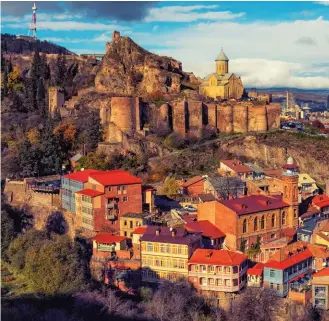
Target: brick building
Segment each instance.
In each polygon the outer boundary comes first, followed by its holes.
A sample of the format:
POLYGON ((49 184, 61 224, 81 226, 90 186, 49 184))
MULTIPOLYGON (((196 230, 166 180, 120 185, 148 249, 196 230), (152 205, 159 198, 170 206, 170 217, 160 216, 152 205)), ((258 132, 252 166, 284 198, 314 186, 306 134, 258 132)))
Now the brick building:
POLYGON ((197 249, 188 261, 188 280, 195 285, 195 287, 202 291, 211 292, 239 292, 246 284, 247 276, 246 278, 247 266, 247 258, 244 254, 236 252, 224 250, 201 249, 197 249))
POLYGON ((143 282, 160 282, 164 280, 173 280, 187 279, 188 275, 188 260, 192 255, 195 250, 201 246, 201 233, 195 233, 189 232, 182 228, 172 228, 164 227, 148 226, 144 234, 140 239, 141 245, 142 275, 143 282))

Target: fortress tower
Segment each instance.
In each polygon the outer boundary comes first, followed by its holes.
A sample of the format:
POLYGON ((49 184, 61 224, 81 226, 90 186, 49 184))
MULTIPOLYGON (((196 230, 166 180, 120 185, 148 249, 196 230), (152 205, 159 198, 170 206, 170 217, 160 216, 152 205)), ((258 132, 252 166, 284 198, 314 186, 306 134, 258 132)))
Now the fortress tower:
POLYGON ((219 74, 224 74, 228 73, 228 66, 229 60, 225 53, 224 52, 222 48, 221 51, 217 57, 216 60, 216 73, 219 74))
POLYGON ((49 87, 48 92, 48 97, 49 101, 48 102, 48 106, 49 114, 53 116, 55 111, 56 110, 61 108, 62 107, 63 107, 65 101, 63 92, 62 92, 56 87, 49 87))

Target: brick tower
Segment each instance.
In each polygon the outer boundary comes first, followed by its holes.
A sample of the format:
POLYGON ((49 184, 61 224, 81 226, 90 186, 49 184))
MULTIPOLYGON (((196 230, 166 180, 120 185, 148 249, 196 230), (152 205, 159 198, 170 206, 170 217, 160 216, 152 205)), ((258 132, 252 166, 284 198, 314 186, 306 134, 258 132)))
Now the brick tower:
POLYGON ((298 166, 294 162, 293 158, 289 157, 286 164, 283 167, 282 181, 283 185, 283 193, 282 200, 286 203, 290 205, 287 215, 287 220, 290 227, 294 227, 298 226, 298 206, 299 202, 298 181, 298 166))

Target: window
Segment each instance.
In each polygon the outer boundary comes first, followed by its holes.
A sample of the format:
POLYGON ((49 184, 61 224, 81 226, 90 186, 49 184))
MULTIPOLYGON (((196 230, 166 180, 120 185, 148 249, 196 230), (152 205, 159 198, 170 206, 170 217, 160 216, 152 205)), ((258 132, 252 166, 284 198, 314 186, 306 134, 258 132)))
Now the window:
POLYGON ((153 252, 153 244, 151 243, 147 243, 147 251, 152 252, 153 252))
POLYGON ((170 252, 171 248, 170 244, 167 244, 166 247, 166 252, 168 253, 172 252, 171 251, 170 252))
POLYGON ((243 230, 242 232, 245 233, 247 232, 247 220, 245 219, 244 218, 243 225, 242 231, 243 230))
POLYGON ((207 281, 206 278, 201 278, 200 280, 200 284, 203 285, 207 285, 207 281))
POLYGON ((182 254, 182 247, 178 245, 177 252, 177 254, 182 254))
POLYGON ((181 260, 180 259, 178 266, 180 269, 184 269, 185 267, 185 262, 181 260))
POLYGON ((126 185, 122 185, 121 188, 124 194, 125 194, 127 189, 126 190, 126 185))
POLYGON ((206 272, 207 270, 205 265, 202 265, 201 268, 202 272, 206 272))
POLYGON ((177 254, 177 245, 173 245, 172 248, 172 252, 173 254, 177 254))
POLYGON ((127 236, 127 232, 125 230, 124 235, 125 236, 127 236))
POLYGON ((222 285, 223 284, 223 280, 221 279, 217 279, 217 285, 222 285))
POLYGON ((254 219, 254 231, 257 231, 258 227, 258 221, 256 216, 254 219))
POLYGON ((212 285, 216 284, 215 283, 213 278, 210 278, 209 280, 209 284, 212 285))
POLYGON ((110 186, 109 188, 108 186, 108 191, 111 192, 112 190, 112 186, 110 186))
POLYGON ((93 184, 92 187, 93 190, 96 190, 96 185, 93 184))
POLYGON ((133 221, 130 221, 130 228, 133 228, 133 221))
POLYGON ((286 217, 285 210, 282 214, 281 220, 281 224, 284 225, 286 224, 286 217))
POLYGON ((297 218, 298 214, 297 216, 297 209, 294 209, 294 218, 297 218))
POLYGON ((127 226, 127 221, 125 219, 124 224, 124 226, 127 226))
POLYGON ((133 233, 130 233, 130 237, 132 238, 133 237, 133 233))
POLYGON ((222 266, 218 266, 218 272, 222 272, 222 266))
POLYGON ((226 279, 225 282, 225 286, 231 286, 231 280, 230 279, 226 279))
POLYGON ((272 283, 270 283, 270 288, 273 289, 274 288, 274 284, 272 283))
POLYGON ((161 253, 165 253, 165 246, 166 245, 162 244, 160 246, 160 251, 161 253))
POLYGON ((271 227, 275 227, 275 214, 273 214, 271 220, 271 227))
POLYGON ((159 244, 155 243, 154 246, 154 252, 159 252, 159 244))
POLYGON ((265 227, 265 219, 264 214, 261 219, 261 229, 264 229, 265 227))
POLYGON ((128 201, 128 197, 127 196, 123 196, 123 202, 127 202, 128 201))
POLYGON ((270 277, 275 277, 275 270, 270 270, 270 277))
POLYGON ((214 266, 210 266, 209 269, 210 272, 214 272, 215 270, 214 266))

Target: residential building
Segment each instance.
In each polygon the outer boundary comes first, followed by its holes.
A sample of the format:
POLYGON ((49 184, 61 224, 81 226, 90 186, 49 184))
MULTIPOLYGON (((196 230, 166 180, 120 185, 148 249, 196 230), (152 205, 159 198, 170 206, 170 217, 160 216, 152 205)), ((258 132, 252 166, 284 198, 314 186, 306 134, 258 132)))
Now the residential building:
POLYGON ((198 209, 198 220, 208 220, 222 231, 226 235, 225 244, 230 250, 236 250, 249 247, 257 242, 258 236, 262 244, 284 236, 283 230, 288 227, 293 228, 298 226, 298 176, 287 174, 287 176, 283 176, 283 196, 276 197, 272 197, 261 195, 255 195, 243 197, 236 199, 203 203, 199 204, 198 209))
POLYGON ((308 247, 312 253, 313 257, 313 260, 312 267, 314 271, 318 271, 324 268, 325 267, 329 267, 329 247, 325 246, 326 245, 312 244, 307 244, 308 247))
POLYGON ((321 195, 316 195, 312 200, 312 205, 317 209, 321 211, 321 216, 323 216, 329 218, 329 196, 328 196, 324 194, 319 194, 321 195))
POLYGON ((201 221, 189 222, 184 226, 187 231, 194 232, 198 232, 202 233, 202 244, 204 248, 208 248, 221 249, 224 242, 225 236, 225 234, 213 224, 210 222, 206 220, 201 221))
POLYGON ((252 176, 253 180, 260 180, 265 178, 265 174, 263 169, 262 169, 256 165, 252 163, 244 163, 244 165, 245 165, 251 169, 252 169, 253 174, 252 176))
POLYGON ((85 185, 88 181, 89 175, 99 171, 92 169, 88 169, 86 170, 80 171, 69 174, 63 176, 61 180, 61 190, 62 208, 68 211, 75 213, 75 193, 84 189, 85 189, 85 185))
POLYGON ((319 189, 317 185, 316 184, 315 180, 306 173, 300 173, 299 175, 298 182, 298 186, 302 201, 303 200, 308 198, 308 197, 317 195, 319 193, 319 189))
POLYGON ((313 306, 324 309, 325 310, 329 310, 329 267, 327 267, 312 275, 312 300, 313 306))
POLYGON ((143 211, 148 211, 146 212, 153 213, 155 210, 155 199, 156 189, 151 186, 147 185, 146 186, 142 186, 142 195, 143 211))
POLYGON ((239 177, 235 176, 222 176, 218 174, 213 174, 215 175, 208 176, 204 184, 204 189, 206 194, 211 194, 218 200, 225 200, 233 198, 238 198, 245 195, 246 188, 246 184, 239 177))
POLYGON ((137 227, 144 226, 142 225, 147 225, 151 222, 150 215, 151 214, 145 213, 126 213, 121 216, 119 220, 120 226, 120 235, 125 237, 132 238, 133 237, 133 233, 137 227))
POLYGON ((307 248, 307 243, 299 241, 281 249, 272 256, 268 262, 264 264, 264 286, 275 291, 277 295, 283 297, 287 295, 290 288, 299 288, 308 283, 312 269, 312 261, 313 257, 312 252, 307 248))
POLYGON ((314 230, 314 234, 313 239, 314 243, 317 244, 323 245, 329 248, 329 219, 325 219, 325 220, 319 222, 316 226, 314 230))
POLYGON ((75 169, 74 168, 76 167, 83 156, 82 154, 78 153, 76 154, 72 157, 70 159, 71 168, 75 169))
POLYGON ((256 263, 253 267, 248 269, 247 273, 248 277, 248 287, 262 287, 263 285, 263 278, 264 264, 262 263, 256 263))
POLYGON ((249 167, 243 164, 240 160, 234 159, 232 160, 221 160, 220 162, 220 166, 218 170, 219 173, 225 176, 227 175, 240 177, 243 181, 254 178, 253 177, 253 170, 249 167))
POLYGON ((303 241, 310 243, 317 243, 313 241, 314 231, 319 224, 323 226, 323 220, 326 224, 327 221, 322 217, 317 216, 313 217, 312 217, 307 220, 300 222, 300 226, 297 230, 297 239, 303 241))
POLYGON ((201 233, 191 233, 182 228, 172 228, 164 227, 148 226, 145 232, 141 238, 141 250, 142 272, 142 278, 143 282, 160 282, 164 280, 173 280, 187 279, 188 275, 188 260, 196 249, 201 246, 201 233))
POLYGON ((203 194, 205 190, 205 184, 206 176, 194 176, 182 184, 183 192, 183 194, 192 195, 196 195, 203 194))
POLYGON ((142 226, 136 228, 133 233, 132 242, 134 257, 136 259, 140 260, 141 258, 141 237, 143 236, 147 229, 147 226, 142 226))
POLYGON ((247 257, 242 253, 225 250, 197 249, 188 261, 188 280, 203 292, 238 292, 246 285, 247 275, 246 277, 247 269, 247 257))

